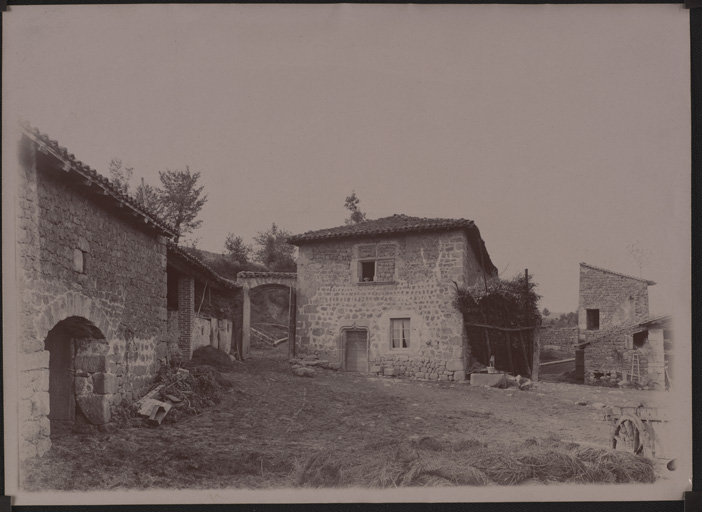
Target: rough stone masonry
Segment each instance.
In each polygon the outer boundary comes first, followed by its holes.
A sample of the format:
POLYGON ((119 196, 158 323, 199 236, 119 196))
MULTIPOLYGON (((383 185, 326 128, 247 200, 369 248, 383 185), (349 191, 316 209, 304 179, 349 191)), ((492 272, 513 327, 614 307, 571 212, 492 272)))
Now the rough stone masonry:
POLYGON ((22 438, 20 452, 22 459, 44 454, 50 448, 50 403, 66 400, 68 414, 88 424, 101 425, 110 422, 111 409, 122 400, 141 396, 150 385, 165 347, 160 338, 166 323, 166 246, 158 228, 143 219, 117 215, 106 207, 110 197, 87 193, 83 187, 91 185, 74 167, 82 164, 60 155, 50 143, 25 132, 20 143, 18 174, 16 261, 19 311, 18 338, 20 385, 19 419, 22 438), (68 364, 74 374, 73 389, 61 391, 67 396, 50 396, 50 386, 59 380, 49 372, 54 366, 64 373, 68 364), (51 345, 57 348, 70 343, 74 351, 60 367, 51 363, 51 345), (67 339, 56 341, 67 321, 79 325, 89 326, 92 335, 67 334, 67 339))
POLYGON ((373 238, 336 240, 323 240, 301 243, 298 257, 297 346, 302 354, 316 354, 343 368, 347 366, 345 340, 345 331, 360 330, 368 332, 368 366, 359 370, 386 375, 401 375, 430 380, 465 380, 464 360, 466 343, 461 314, 451 305, 456 283, 462 286, 474 284, 481 276, 481 267, 464 231, 457 229, 452 231, 386 235, 373 238), (392 347, 392 327, 394 319, 409 320, 409 347, 392 347), (376 261, 374 280, 363 282, 363 261, 376 261))

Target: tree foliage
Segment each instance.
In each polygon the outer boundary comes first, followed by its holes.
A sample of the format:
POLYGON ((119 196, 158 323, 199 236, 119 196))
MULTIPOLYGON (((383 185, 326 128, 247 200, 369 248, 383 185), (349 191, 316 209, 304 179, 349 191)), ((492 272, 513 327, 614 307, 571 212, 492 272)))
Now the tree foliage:
POLYGON ((249 262, 252 251, 252 247, 248 245, 244 244, 243 238, 239 236, 235 236, 233 233, 229 233, 225 241, 225 250, 227 254, 232 260, 241 264, 245 264, 249 262))
POLYGON ((201 172, 191 172, 187 165, 184 170, 174 170, 158 171, 162 187, 157 192, 159 200, 159 212, 162 218, 170 223, 176 229, 176 244, 183 235, 193 232, 202 224, 202 220, 196 220, 200 211, 207 200, 207 194, 202 196, 203 186, 198 187, 197 183, 201 172))
POLYGON ((157 215, 160 215, 161 206, 159 194, 159 190, 151 185, 145 183, 141 183, 135 188, 134 198, 146 209, 157 215))
POLYGON ((346 225, 351 225, 360 223, 366 220, 366 214, 361 211, 359 207, 360 199, 356 196, 355 189, 351 195, 346 197, 344 207, 351 212, 349 218, 345 220, 346 225))
POLYGON ((491 356, 495 356, 497 369, 529 375, 533 361, 533 333, 529 331, 510 332, 476 327, 472 324, 486 325, 503 328, 518 328, 538 326, 541 324, 541 315, 538 308, 538 302, 541 297, 536 292, 537 285, 530 274, 527 285, 524 274, 520 274, 509 280, 503 279, 498 276, 492 276, 470 288, 456 286, 453 305, 463 316, 470 347, 471 357, 487 366, 491 356))
POLYGON ((286 240, 292 234, 286 230, 279 228, 274 222, 269 230, 262 232, 258 232, 254 239, 257 246, 254 251, 254 260, 264 265, 273 271, 292 272, 296 271, 296 264, 294 256, 295 252, 295 246, 288 244, 286 240))
POLYGON ((125 166, 120 158, 112 158, 109 164, 109 174, 111 183, 116 187, 124 194, 128 194, 129 190, 129 183, 133 174, 133 167, 125 166))

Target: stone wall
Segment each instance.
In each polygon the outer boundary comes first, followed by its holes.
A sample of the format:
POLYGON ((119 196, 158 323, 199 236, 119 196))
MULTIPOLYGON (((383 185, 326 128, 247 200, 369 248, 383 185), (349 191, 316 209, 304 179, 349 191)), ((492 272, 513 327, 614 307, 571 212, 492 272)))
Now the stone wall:
POLYGON ((613 326, 622 325, 647 316, 649 312, 648 285, 645 281, 628 277, 581 265, 580 270, 580 281, 578 319, 578 326, 581 332, 587 331, 587 309, 599 309, 600 330, 613 326))
POLYGON ((465 340, 461 314, 453 308, 454 281, 461 285, 473 285, 480 277, 480 268, 463 231, 403 235, 358 241, 346 240, 310 243, 300 246, 298 262, 297 321, 296 345, 299 354, 313 353, 343 367, 345 355, 344 330, 351 328, 367 329, 369 339, 369 371, 439 380, 464 379, 464 352, 465 340), (394 264, 385 263, 381 282, 359 282, 359 247, 363 247, 363 256, 369 256, 367 246, 374 244, 381 248, 385 259, 394 254, 394 264), (406 348, 391 348, 391 319, 410 318, 410 346, 406 348), (392 278, 385 274, 390 266, 394 269, 392 278), (391 252, 387 245, 395 246, 391 252))
POLYGON ((166 245, 157 235, 139 229, 104 209, 96 200, 76 192, 62 177, 61 169, 37 169, 34 151, 30 143, 20 145, 20 164, 18 168, 16 259, 17 263, 19 355, 20 387, 20 431, 26 432, 20 452, 22 458, 41 455, 50 447, 48 414, 49 392, 49 353, 45 348, 45 341, 50 330, 68 317, 84 317, 99 330, 107 342, 102 353, 91 354, 87 361, 100 370, 86 373, 111 375, 102 379, 115 392, 97 396, 98 408, 108 409, 99 422, 109 421, 109 407, 123 397, 131 399, 144 393, 150 386, 165 348, 161 338, 166 323, 166 245))
POLYGON ((201 316, 195 316, 192 338, 192 347, 193 351, 202 346, 212 346, 228 353, 231 349, 232 325, 231 320, 213 318, 201 316))
POLYGON ((578 340, 578 327, 572 327, 557 328, 546 326, 541 328, 540 333, 540 344, 542 353, 547 352, 553 354, 558 359, 575 358, 575 350, 574 346, 578 340))
MULTIPOLYGON (((663 328, 658 327, 647 329, 638 326, 621 328, 613 328, 606 331, 596 340, 585 348, 585 379, 587 383, 605 382, 625 379, 632 380, 627 375, 632 374, 632 362, 635 353, 638 354, 639 364, 638 373, 641 381, 635 378, 633 382, 659 389, 665 389, 664 358, 664 349, 663 328), (640 347, 634 347, 634 333, 645 333, 646 342, 640 347)), ((634 374, 637 373, 636 365, 633 366, 634 374)))

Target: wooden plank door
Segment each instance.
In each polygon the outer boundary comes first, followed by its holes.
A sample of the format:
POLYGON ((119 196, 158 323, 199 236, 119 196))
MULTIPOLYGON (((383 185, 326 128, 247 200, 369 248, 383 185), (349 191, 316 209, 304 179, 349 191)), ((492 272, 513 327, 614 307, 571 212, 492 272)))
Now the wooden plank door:
POLYGON ((48 347, 50 351, 49 376, 50 409, 49 418, 53 420, 66 420, 73 421, 75 417, 75 404, 73 370, 74 340, 64 336, 60 336, 48 347))
POLYGON ((350 330, 345 333, 346 341, 346 371, 355 372, 367 372, 368 364, 368 333, 364 330, 350 330))

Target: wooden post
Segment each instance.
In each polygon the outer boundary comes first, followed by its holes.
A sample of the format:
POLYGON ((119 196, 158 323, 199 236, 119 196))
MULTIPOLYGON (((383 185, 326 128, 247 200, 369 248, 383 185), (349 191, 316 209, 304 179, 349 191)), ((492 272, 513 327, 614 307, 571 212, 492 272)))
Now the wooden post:
POLYGON ((289 306, 289 317, 288 340, 288 358, 295 358, 295 349, 296 327, 296 293, 295 289, 291 285, 290 289, 289 306))
POLYGON ((525 367, 527 371, 528 375, 526 376, 531 377, 532 375, 532 370, 530 367, 530 365, 523 334, 522 331, 519 331, 520 344, 521 344, 522 351, 525 361, 525 367))
POLYGON ((241 357, 243 361, 249 357, 250 345, 250 334, 251 336, 250 326, 251 306, 248 286, 244 286, 243 291, 243 311, 242 334, 242 348, 241 357))
POLYGON ((539 375, 540 351, 540 327, 535 325, 533 332, 533 354, 532 363, 531 380, 538 383, 539 375))

